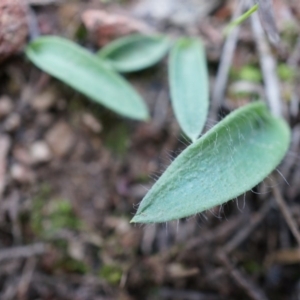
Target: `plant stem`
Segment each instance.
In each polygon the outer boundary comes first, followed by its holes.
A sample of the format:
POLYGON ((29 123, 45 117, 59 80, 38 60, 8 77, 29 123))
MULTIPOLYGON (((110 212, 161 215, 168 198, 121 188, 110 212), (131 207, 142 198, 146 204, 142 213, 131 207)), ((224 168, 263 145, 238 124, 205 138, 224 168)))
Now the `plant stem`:
POLYGON ((247 11, 242 15, 233 21, 227 26, 226 27, 224 31, 224 36, 227 36, 232 30, 232 29, 236 27, 242 23, 249 18, 252 14, 258 10, 258 4, 256 4, 253 6, 247 11))

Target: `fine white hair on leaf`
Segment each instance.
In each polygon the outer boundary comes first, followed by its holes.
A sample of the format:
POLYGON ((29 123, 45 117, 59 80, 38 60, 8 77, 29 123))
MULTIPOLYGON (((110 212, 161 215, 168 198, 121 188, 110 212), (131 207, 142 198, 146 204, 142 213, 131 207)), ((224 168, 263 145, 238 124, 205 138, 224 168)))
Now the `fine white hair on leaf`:
POLYGON ((214 208, 208 210, 212 215, 218 219, 221 219, 220 215, 215 213, 214 210, 214 208))
POLYGON ((186 147, 188 147, 191 143, 191 142, 186 136, 182 135, 180 135, 182 136, 177 138, 177 139, 180 143, 186 147))
POLYGON ((245 203, 244 203, 242 208, 240 208, 239 203, 239 199, 237 196, 235 200, 238 211, 242 213, 245 212, 243 210, 245 207, 245 203))
POLYGON ((277 173, 281 176, 287 185, 290 186, 289 182, 287 180, 284 175, 280 172, 278 168, 276 168, 277 173))

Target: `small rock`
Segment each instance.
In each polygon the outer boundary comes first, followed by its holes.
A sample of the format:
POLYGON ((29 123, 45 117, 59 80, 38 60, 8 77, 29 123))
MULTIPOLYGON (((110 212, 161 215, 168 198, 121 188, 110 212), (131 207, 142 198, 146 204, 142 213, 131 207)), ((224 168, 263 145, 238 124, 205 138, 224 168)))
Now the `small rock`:
POLYGON ((204 18, 212 11, 217 8, 222 1, 218 0, 213 0, 209 1, 205 0, 163 0, 165 1, 157 0, 145 0, 141 1, 137 1, 135 7, 133 7, 133 14, 140 18, 145 18, 153 20, 160 24, 169 23, 186 28, 193 26, 200 20, 204 18))
POLYGON ((24 184, 31 183, 34 181, 34 175, 30 169, 23 165, 16 163, 14 163, 11 167, 10 172, 11 178, 17 182, 20 183, 24 184))
POLYGON ((26 42, 26 38, 28 33, 28 27, 26 7, 22 0, 1 0, 0 3, 0 62, 11 55, 21 50, 26 42))
POLYGON ((49 128, 52 124, 54 121, 54 115, 50 113, 44 112, 46 113, 41 113, 37 114, 36 118, 36 122, 39 127, 42 128, 49 128))
POLYGON ((0 119, 1 119, 9 115, 13 110, 13 104, 11 99, 7 96, 3 96, 1 97, 0 98, 0 119))
POLYGON ((33 144, 32 145, 30 149, 31 162, 34 164, 45 163, 50 161, 52 157, 51 151, 46 143, 42 141, 38 141, 33 144))
POLYGON ((103 46, 114 39, 118 37, 124 36, 133 33, 137 32, 142 33, 148 33, 152 31, 148 26, 137 19, 131 18, 124 15, 118 14, 113 14, 108 12, 104 10, 88 9, 82 15, 82 20, 89 33, 91 33, 93 38, 95 39, 99 46, 103 46))
POLYGON ((50 91, 46 91, 42 93, 37 95, 32 99, 31 104, 32 108, 39 112, 44 112, 48 110, 52 107, 53 107, 56 101, 56 96, 54 92, 50 91))
POLYGON ((99 121, 92 115, 88 113, 84 113, 82 116, 82 120, 83 124, 93 131, 95 133, 100 133, 102 129, 102 127, 99 121))
POLYGON ((12 151, 13 157, 16 160, 20 163, 24 164, 25 165, 30 165, 31 163, 31 157, 29 153, 28 149, 23 146, 19 145, 15 145, 12 151))
POLYGON ((5 120, 4 125, 4 130, 8 132, 12 132, 16 131, 19 127, 21 123, 21 119, 20 115, 16 113, 13 113, 5 120))
POLYGON ((71 238, 68 244, 68 252, 70 256, 74 259, 81 261, 83 261, 85 257, 84 249, 84 245, 82 241, 78 240, 79 239, 71 238))
POLYGON ((51 129, 50 129, 46 135, 46 141, 50 147, 54 155, 61 157, 65 156, 71 149, 75 142, 75 137, 69 125, 65 122, 62 121, 58 123, 51 129))

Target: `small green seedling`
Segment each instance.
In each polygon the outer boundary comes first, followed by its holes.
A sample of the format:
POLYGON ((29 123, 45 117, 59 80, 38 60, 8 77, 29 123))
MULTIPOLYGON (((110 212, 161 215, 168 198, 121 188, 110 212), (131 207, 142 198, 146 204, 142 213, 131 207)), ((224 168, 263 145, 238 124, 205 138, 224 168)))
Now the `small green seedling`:
MULTIPOLYGON (((140 204, 132 223, 148 223, 165 222, 194 215, 222 204, 241 195, 258 184, 277 167, 287 152, 290 142, 290 129, 284 120, 272 115, 264 103, 260 102, 254 102, 231 113, 218 124, 197 140, 205 121, 208 107, 208 82, 206 66, 202 47, 194 41, 180 40, 175 45, 171 53, 170 66, 170 80, 172 101, 176 116, 183 130, 193 142, 172 163, 149 191, 140 204)), ((229 31, 247 18, 258 9, 257 5, 228 27, 229 31)))
POLYGON ((140 96, 117 72, 124 73, 138 71, 154 65, 164 57, 172 44, 168 37, 162 35, 152 36, 137 34, 115 40, 99 51, 96 55, 91 53, 74 43, 63 38, 52 36, 46 36, 38 38, 29 44, 26 49, 26 55, 34 64, 46 72, 59 79, 98 103, 99 103, 121 115, 130 118, 144 121, 149 119, 149 114, 146 105, 140 96))
POLYGON ((46 72, 59 79, 90 98, 121 115, 130 118, 138 120, 149 120, 149 114, 146 106, 143 100, 133 88, 118 74, 106 66, 105 62, 103 62, 96 56, 72 42, 62 38, 51 36, 45 36, 35 40, 28 45, 26 49, 27 56, 33 63, 46 72))
POLYGON ((209 84, 206 57, 204 47, 198 38, 180 38, 175 44, 171 52, 169 63, 169 80, 170 84, 172 105, 177 119, 184 133, 194 142, 198 138, 202 131, 206 121, 209 105, 209 84))
MULTIPOLYGON (((167 169, 143 199, 135 216, 131 222, 147 223, 168 221, 193 215, 222 204, 242 194, 259 183, 275 169, 286 154, 290 141, 290 129, 283 119, 273 116, 262 102, 256 102, 234 111, 213 128, 198 139, 206 122, 209 104, 209 81, 204 47, 198 38, 182 38, 174 43, 169 60, 169 79, 172 103, 175 115, 183 131, 193 143, 182 152, 167 169)), ((165 56, 171 45, 170 39, 162 36, 152 36, 133 35, 116 41, 106 46, 95 55, 67 40, 56 37, 42 37, 30 43, 26 50, 27 57, 40 68, 86 95, 95 101, 124 116, 139 120, 147 120, 149 116, 146 106, 141 98, 134 90, 117 72, 129 72, 138 71, 153 65, 165 56)), ((269 0, 259 10, 262 15, 266 15, 266 19, 271 25, 264 28, 275 39, 276 34, 272 16, 267 10, 269 0)), ((225 33, 228 33, 258 9, 258 5, 255 5, 243 15, 228 26, 225 33)))
POLYGON ((116 40, 110 43, 98 52, 98 56, 102 59, 115 70, 122 73, 134 72, 142 70, 152 66, 159 62, 167 53, 171 45, 171 41, 168 37, 161 35, 155 35, 151 36, 139 34, 133 34, 116 40))
POLYGON ((186 149, 176 158, 150 190, 142 201, 136 214, 131 222, 145 223, 164 222, 190 216, 212 208, 238 196, 251 189, 259 183, 277 167, 286 153, 290 142, 290 131, 284 119, 273 117, 263 102, 255 102, 233 112, 186 149))

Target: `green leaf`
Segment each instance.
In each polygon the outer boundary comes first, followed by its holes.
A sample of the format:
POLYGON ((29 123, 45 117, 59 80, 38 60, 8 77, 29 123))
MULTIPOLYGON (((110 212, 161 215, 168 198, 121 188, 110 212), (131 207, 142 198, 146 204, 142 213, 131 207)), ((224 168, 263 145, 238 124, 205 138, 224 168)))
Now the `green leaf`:
POLYGON ((262 102, 255 102, 239 109, 230 114, 198 140, 187 148, 178 156, 154 185, 142 201, 136 214, 131 222, 145 223, 158 222, 164 222, 190 216, 222 204, 242 194, 259 183, 274 170, 283 158, 289 146, 290 140, 290 132, 289 128, 284 120, 273 116, 262 102))
POLYGON ((132 72, 141 70, 152 66, 160 61, 166 54, 170 47, 171 43, 167 37, 163 36, 151 36, 136 34, 130 36, 124 37, 116 40, 109 44, 98 52, 98 55, 108 63, 109 63, 114 70, 121 72, 132 72))
POLYGON ((205 54, 205 50, 201 42, 195 38, 180 38, 172 49, 169 64, 169 76, 171 92, 171 98, 174 111, 177 119, 184 133, 194 142, 199 136, 205 124, 209 105, 209 88, 207 67, 205 54))
POLYGON ((29 44, 26 49, 27 56, 33 63, 44 71, 59 79, 70 86, 79 91, 93 100, 122 115, 133 119, 142 120, 146 120, 149 118, 147 109, 142 99, 123 78, 113 71, 108 69, 97 57, 74 43, 63 38, 51 36, 45 36, 37 39, 29 44))

